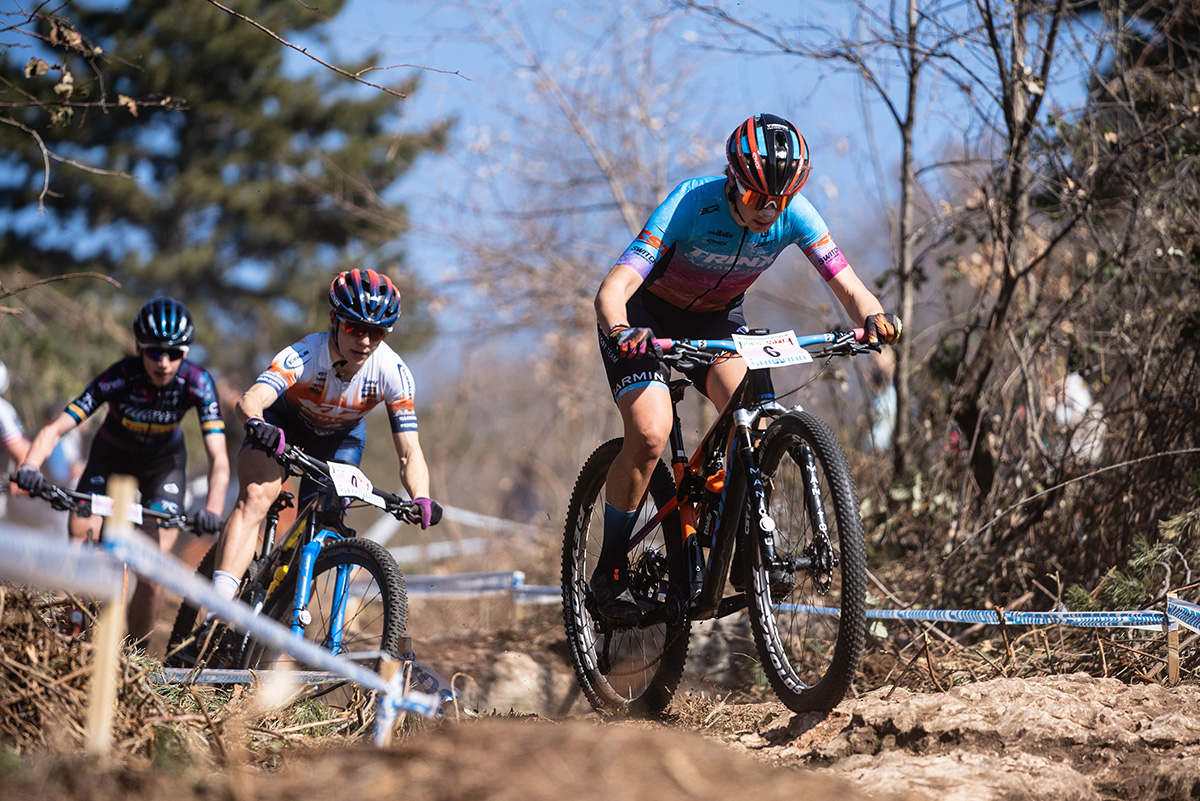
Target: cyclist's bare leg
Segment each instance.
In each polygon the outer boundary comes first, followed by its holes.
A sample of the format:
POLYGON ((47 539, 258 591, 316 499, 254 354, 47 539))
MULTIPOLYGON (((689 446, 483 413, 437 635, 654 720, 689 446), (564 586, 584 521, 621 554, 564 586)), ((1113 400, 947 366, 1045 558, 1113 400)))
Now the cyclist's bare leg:
POLYGON ((269 455, 249 447, 243 447, 238 457, 237 471, 240 488, 236 504, 226 521, 217 541, 214 568, 241 577, 252 562, 257 547, 260 527, 270 507, 280 492, 284 476, 282 467, 269 455))
MULTIPOLYGON (((161 585, 139 577, 128 607, 127 614, 128 635, 138 641, 138 645, 144 648, 162 609, 164 598, 164 591, 161 585)), ((178 529, 162 529, 151 525, 144 529, 147 536, 156 541, 161 552, 170 552, 174 547, 179 531, 178 529)))
POLYGON ((73 512, 69 515, 68 524, 68 532, 71 543, 75 545, 80 545, 86 542, 98 542, 100 538, 100 528, 103 518, 93 515, 86 517, 81 517, 73 512))
POLYGON ((660 455, 669 438, 672 421, 672 413, 669 391, 665 385, 652 385, 625 393, 618 403, 624 426, 623 446, 614 460, 606 477, 603 545, 590 581, 600 614, 615 621, 633 623, 640 613, 633 601, 622 598, 628 585, 626 576, 628 539, 642 498, 645 494, 660 455))
POLYGON ((718 411, 723 410, 729 399, 737 388, 747 371, 746 365, 740 355, 732 358, 721 360, 710 367, 706 382, 706 393, 718 411))
POLYGON ((655 466, 669 438, 672 421, 672 414, 669 391, 664 385, 653 385, 631 391, 622 396, 618 405, 622 417, 624 432, 623 446, 611 465, 605 485, 605 498, 608 503, 623 511, 636 510, 645 493, 655 466))

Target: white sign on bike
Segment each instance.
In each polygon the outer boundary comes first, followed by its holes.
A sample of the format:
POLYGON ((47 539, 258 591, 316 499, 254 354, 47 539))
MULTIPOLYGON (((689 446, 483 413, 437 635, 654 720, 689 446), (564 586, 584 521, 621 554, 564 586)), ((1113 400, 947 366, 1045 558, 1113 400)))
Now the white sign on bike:
POLYGON ((744 335, 734 334, 733 338, 737 351, 744 359, 749 369, 760 369, 812 362, 812 355, 798 344, 794 332, 788 331, 765 335, 744 335))
POLYGON ((366 475, 353 465, 331 461, 327 464, 334 487, 339 496, 357 498, 380 508, 386 508, 383 499, 373 493, 373 484, 366 475))
MULTIPOLYGON (((113 498, 105 495, 91 494, 90 506, 92 514, 104 517, 111 517, 114 511, 115 503, 113 498)), ((128 513, 129 522, 135 525, 140 525, 143 521, 141 504, 129 504, 128 513)))

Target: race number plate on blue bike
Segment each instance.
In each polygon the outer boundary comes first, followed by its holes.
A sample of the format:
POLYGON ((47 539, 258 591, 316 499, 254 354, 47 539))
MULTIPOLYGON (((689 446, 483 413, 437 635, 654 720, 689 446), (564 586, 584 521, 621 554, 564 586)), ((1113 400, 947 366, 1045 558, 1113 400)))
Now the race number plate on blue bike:
POLYGON ((744 335, 734 334, 732 337, 738 353, 742 356, 749 369, 761 369, 813 362, 811 354, 800 346, 793 331, 788 331, 765 335, 744 335))
POLYGON ((328 461, 329 474, 337 494, 341 497, 357 498, 379 508, 385 508, 385 501, 373 492, 373 484, 367 476, 355 466, 343 463, 328 461))

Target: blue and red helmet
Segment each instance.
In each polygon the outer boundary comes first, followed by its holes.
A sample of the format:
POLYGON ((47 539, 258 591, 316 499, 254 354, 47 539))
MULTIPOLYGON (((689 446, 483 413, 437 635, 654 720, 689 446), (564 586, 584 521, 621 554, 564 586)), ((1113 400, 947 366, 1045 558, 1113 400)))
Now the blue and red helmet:
POLYGON ((733 176, 744 188, 763 195, 789 197, 799 192, 806 181, 810 170, 809 151, 806 141, 796 128, 786 120, 773 114, 758 114, 749 118, 736 128, 727 140, 726 155, 733 176))
POLYGON ((339 274, 331 284, 329 292, 329 303, 335 317, 341 320, 385 328, 390 331, 401 313, 400 293, 390 279, 370 269, 361 270, 356 268, 339 274))
POLYGON ((166 347, 190 346, 194 339, 194 327, 192 319, 183 303, 169 297, 159 297, 148 301, 139 311, 133 323, 133 332, 138 343, 166 347))

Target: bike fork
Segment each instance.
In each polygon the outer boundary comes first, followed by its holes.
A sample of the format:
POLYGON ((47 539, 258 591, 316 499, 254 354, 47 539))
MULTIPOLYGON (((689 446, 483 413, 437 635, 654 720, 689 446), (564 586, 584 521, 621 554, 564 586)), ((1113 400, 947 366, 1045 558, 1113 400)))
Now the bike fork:
MULTIPOLYGON (((316 559, 320 551, 328 539, 338 537, 335 533, 323 528, 307 543, 301 547, 291 625, 292 632, 303 638, 307 625, 311 624, 312 618, 309 608, 316 559)), ((341 613, 341 600, 344 596, 346 580, 346 572, 339 568, 335 592, 336 620, 336 629, 331 627, 331 635, 337 630, 336 642, 340 643, 341 613)))

